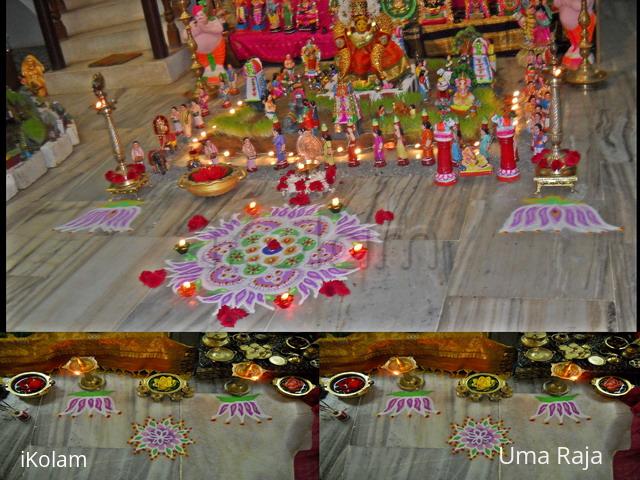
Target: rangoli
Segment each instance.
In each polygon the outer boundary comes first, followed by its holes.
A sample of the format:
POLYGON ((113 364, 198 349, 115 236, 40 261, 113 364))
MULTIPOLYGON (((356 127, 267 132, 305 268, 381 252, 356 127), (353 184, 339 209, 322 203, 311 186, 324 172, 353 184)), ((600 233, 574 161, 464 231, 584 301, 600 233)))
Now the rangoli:
POLYGON ((131 224, 137 217, 141 211, 141 201, 125 201, 110 202, 101 207, 89 211, 77 218, 63 225, 53 228, 62 232, 73 232, 86 231, 93 232, 99 230, 109 233, 112 232, 122 232, 132 230, 131 224))
POLYGON ((258 423, 262 423, 262 419, 272 420, 272 418, 262 412, 258 404, 255 400, 260 394, 255 394, 242 397, 224 396, 216 396, 221 403, 216 413, 211 419, 214 423, 220 417, 226 414, 227 418, 224 423, 228 425, 235 416, 240 420, 240 425, 244 425, 244 420, 245 416, 252 418, 258 423))
POLYGON ((440 412, 434 409, 433 401, 428 395, 432 391, 422 390, 416 391, 397 391, 389 394, 392 398, 387 400, 386 405, 383 411, 378 413, 377 416, 389 415, 390 418, 393 418, 405 410, 408 417, 412 417, 413 411, 427 419, 432 414, 439 414, 440 412))
POLYGON ((565 416, 572 419, 577 423, 580 423, 581 419, 591 420, 591 417, 582 413, 579 407, 574 400, 578 394, 559 397, 547 396, 535 396, 540 403, 535 414, 530 417, 530 421, 535 421, 538 417, 546 416, 543 423, 548 424, 551 418, 558 417, 558 423, 562 426, 565 416))
POLYGON ((348 275, 360 269, 360 264, 352 258, 349 251, 355 242, 382 242, 370 224, 361 224, 357 217, 346 212, 332 213, 322 205, 290 207, 286 206, 274 207, 257 217, 235 215, 229 220, 222 220, 217 228, 209 226, 188 240, 192 242, 185 261, 168 261, 169 284, 176 293, 184 282, 191 282, 198 287, 198 301, 215 305, 214 315, 223 305, 244 309, 253 313, 257 304, 273 310, 275 298, 284 293, 295 296, 300 305, 311 295, 316 299, 323 283, 333 280, 345 280, 348 275))
POLYGON ((518 208, 511 214, 501 229, 499 233, 511 233, 545 231, 560 231, 564 229, 580 233, 601 233, 609 231, 619 231, 623 229, 609 224, 602 219, 597 211, 587 204, 561 198, 561 197, 550 196, 539 199, 528 199, 529 204, 518 208))
POLYGON ((90 418, 94 412, 108 418, 113 414, 120 414, 121 412, 116 410, 114 402, 110 395, 113 391, 105 390, 99 390, 97 391, 80 391, 69 394, 70 398, 67 403, 66 409, 58 414, 59 417, 69 415, 74 418, 80 415, 84 412, 88 412, 90 418))
POLYGON ((148 417, 143 424, 132 423, 134 434, 127 442, 134 447, 134 453, 147 452, 151 460, 155 460, 158 456, 163 455, 173 460, 179 455, 187 455, 186 446, 195 443, 189 436, 191 429, 186 427, 184 421, 174 423, 172 416, 159 420, 148 417))
POLYGON ((500 455, 502 448, 513 442, 507 437, 509 428, 504 427, 502 420, 494 423, 490 416, 480 420, 480 422, 468 417, 462 425, 452 424, 452 435, 447 442, 453 447, 452 452, 457 453, 465 450, 470 460, 473 460, 477 455, 482 455, 490 459, 500 455))

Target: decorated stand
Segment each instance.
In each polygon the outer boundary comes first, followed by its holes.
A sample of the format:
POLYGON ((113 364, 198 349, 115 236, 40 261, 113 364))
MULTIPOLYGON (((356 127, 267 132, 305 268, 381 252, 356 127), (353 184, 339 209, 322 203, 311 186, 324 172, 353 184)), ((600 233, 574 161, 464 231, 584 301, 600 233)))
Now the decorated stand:
POLYGON ((437 144, 437 172, 434 176, 434 184, 441 186, 450 186, 457 183, 457 177, 453 170, 451 151, 451 146, 453 139, 453 135, 450 124, 443 121, 436 125, 434 133, 434 138, 437 144))
POLYGON ((500 146, 500 167, 496 174, 499 181, 506 182, 513 182, 519 180, 520 173, 515 160, 514 138, 515 134, 515 126, 508 115, 499 116, 497 114, 492 120, 496 125, 496 137, 498 138, 500 146))

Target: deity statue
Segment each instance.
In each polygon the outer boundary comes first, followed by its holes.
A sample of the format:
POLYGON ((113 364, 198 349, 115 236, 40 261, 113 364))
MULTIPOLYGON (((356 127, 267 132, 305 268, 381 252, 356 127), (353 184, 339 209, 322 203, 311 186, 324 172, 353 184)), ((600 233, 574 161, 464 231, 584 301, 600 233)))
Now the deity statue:
POLYGON ((334 123, 340 125, 356 124, 362 117, 359 103, 354 93, 352 85, 348 82, 340 82, 336 84, 334 94, 335 99, 334 106, 334 123))
POLYGON ((535 25, 533 29, 533 42, 535 46, 546 46, 550 44, 551 40, 551 30, 550 28, 552 16, 551 10, 546 3, 546 0, 535 0, 530 8, 534 9, 533 15, 535 19, 535 25))
POLYGON ((315 32, 319 25, 319 15, 317 6, 315 0, 299 0, 296 11, 296 22, 299 31, 310 31, 315 32))
POLYGON ((292 33, 296 30, 295 26, 295 22, 293 8, 290 0, 283 0, 282 4, 282 8, 283 28, 285 33, 292 33))
POLYGON ((453 14, 451 0, 422 0, 422 7, 420 11, 421 20, 419 21, 424 25, 431 25, 442 24, 450 22, 453 22, 453 14))
POLYGON ((489 42, 479 35, 472 43, 472 62, 474 74, 477 84, 492 84, 494 77, 494 69, 491 64, 489 58, 489 42))
POLYGON ((439 108, 443 109, 448 107, 450 103, 451 99, 451 80, 453 72, 442 68, 437 71, 438 78, 436 83, 437 95, 436 104, 439 108))
POLYGON ((383 81, 392 82, 398 79, 410 68, 408 60, 400 46, 391 39, 394 29, 393 21, 388 15, 380 11, 380 6, 377 0, 344 0, 340 7, 337 20, 334 25, 334 39, 337 47, 336 62, 338 66, 340 79, 350 76, 360 80, 354 84, 358 87, 370 88, 373 82, 369 77, 373 76, 383 81))
POLYGON ((489 18, 490 14, 487 0, 465 0, 465 19, 485 18, 489 18))
MULTIPOLYGON (((198 5, 193 7, 192 14, 194 18, 191 23, 191 32, 196 45, 196 54, 198 62, 204 67, 204 71, 203 76, 206 77, 208 82, 216 85, 220 85, 220 74, 224 72, 224 63, 226 52, 226 47, 223 38, 223 32, 224 28, 221 20, 216 17, 209 19, 206 14, 202 6, 198 5)), ((187 42, 186 32, 183 32, 183 40, 187 42)))
POLYGON ((304 66, 304 74, 307 79, 315 78, 319 75, 320 69, 321 51, 314 42, 313 38, 309 38, 301 51, 301 56, 304 66))
POLYGON ((520 4, 521 0, 497 0, 498 10, 498 16, 511 16, 520 8, 520 4))
POLYGON ((283 62, 284 72, 286 79, 287 83, 293 83, 295 76, 295 68, 296 64, 291 55, 292 54, 287 53, 283 62))
POLYGON ((245 99, 246 102, 261 102, 266 95, 266 81, 264 77, 264 70, 261 62, 259 58, 255 57, 248 60, 243 67, 243 72, 245 79, 246 94, 245 99))
POLYGON ((235 30, 246 30, 249 25, 249 0, 235 0, 236 23, 235 30))
MULTIPOLYGON (((562 64, 569 69, 574 70, 578 68, 582 61, 580 54, 579 45, 581 41, 581 35, 582 29, 578 22, 578 18, 581 10, 581 0, 554 0, 553 5, 559 12, 559 18, 563 28, 571 44, 564 56, 562 60, 562 64)), ((596 23, 596 15, 594 11, 594 6, 595 0, 587 0, 587 11, 590 18, 590 22, 587 28, 587 37, 589 42, 592 42, 596 23)), ((592 57, 589 61, 593 62, 592 57)))
POLYGON ((205 89, 200 85, 198 85, 195 91, 195 97, 200 107, 201 113, 203 117, 208 116, 210 113, 208 105, 209 96, 205 89))
POLYGON ((22 83, 35 95, 40 97, 44 97, 48 95, 44 78, 44 73, 45 69, 42 63, 33 55, 29 54, 23 59, 21 66, 22 83))
POLYGON ((267 4, 267 15, 269 26, 269 31, 275 33, 281 31, 281 7, 280 3, 276 0, 269 0, 267 4))
POLYGON ((454 82, 456 90, 453 96, 451 109, 454 113, 461 114, 466 114, 472 110, 475 105, 475 97, 471 91, 472 80, 463 72, 458 75, 455 79, 454 82))
POLYGON ((260 31, 265 28, 264 24, 265 16, 265 0, 251 0, 252 8, 252 22, 253 20, 252 30, 256 31, 260 31))

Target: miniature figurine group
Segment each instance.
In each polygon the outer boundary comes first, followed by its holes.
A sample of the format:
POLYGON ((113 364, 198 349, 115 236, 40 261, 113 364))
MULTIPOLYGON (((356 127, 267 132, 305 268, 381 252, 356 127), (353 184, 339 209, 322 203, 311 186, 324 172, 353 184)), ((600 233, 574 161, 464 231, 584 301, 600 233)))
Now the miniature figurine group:
POLYGON ((291 0, 235 0, 236 30, 247 30, 262 31, 266 29, 273 33, 279 32, 292 33, 299 31, 310 31, 314 32, 318 29, 320 24, 318 7, 315 0, 298 0, 295 9, 291 0))

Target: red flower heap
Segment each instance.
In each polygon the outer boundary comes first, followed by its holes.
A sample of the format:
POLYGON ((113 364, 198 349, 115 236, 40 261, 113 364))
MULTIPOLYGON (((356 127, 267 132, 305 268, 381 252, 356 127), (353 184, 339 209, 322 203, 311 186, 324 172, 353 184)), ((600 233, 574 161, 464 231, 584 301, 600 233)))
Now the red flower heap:
POLYGON ((348 295, 351 293, 349 289, 343 281, 337 280, 332 280, 324 283, 318 292, 328 297, 333 297, 334 295, 343 296, 348 295))
POLYGON ((544 149, 543 151, 533 156, 531 160, 533 164, 534 164, 541 168, 550 168, 555 171, 559 171, 564 167, 572 167, 577 166, 581 158, 579 152, 570 150, 561 150, 564 157, 563 159, 556 159, 549 163, 548 158, 551 152, 551 149, 544 149))
POLYGON ((200 183, 201 182, 209 182, 219 180, 224 178, 230 174, 232 169, 227 166, 223 165, 213 165, 200 168, 191 173, 190 177, 189 177, 192 181, 200 183))
POLYGON ((200 230, 206 226, 209 222, 206 218, 201 215, 194 215, 188 222, 188 228, 190 232, 200 230))
POLYGON ((227 305, 223 305, 219 310, 217 314, 217 318, 222 326, 227 327, 234 327, 237 321, 247 316, 248 314, 245 310, 238 308, 232 308, 227 305))
POLYGON ((143 271, 139 276, 139 280, 145 285, 150 288, 156 288, 160 286, 165 281, 167 273, 164 269, 160 269, 153 271, 143 271))

